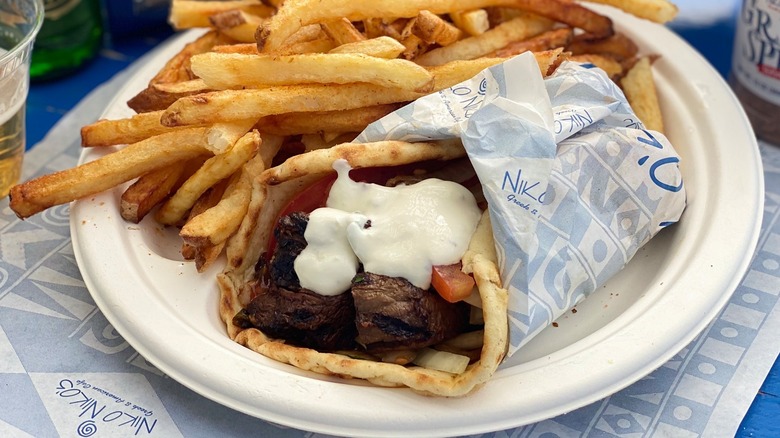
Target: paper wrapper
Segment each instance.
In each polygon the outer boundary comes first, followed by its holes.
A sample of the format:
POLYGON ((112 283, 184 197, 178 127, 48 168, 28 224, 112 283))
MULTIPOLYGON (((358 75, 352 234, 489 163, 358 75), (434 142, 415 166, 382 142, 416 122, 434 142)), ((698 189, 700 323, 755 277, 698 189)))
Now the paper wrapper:
POLYGON ((661 229, 679 220, 686 203, 678 155, 662 133, 645 130, 616 84, 594 65, 565 62, 549 77, 543 80, 534 57, 528 52, 482 72, 470 80, 422 98, 369 125, 354 141, 402 140, 415 141, 461 137, 488 200, 502 281, 509 292, 510 355, 620 270, 642 246, 661 229))

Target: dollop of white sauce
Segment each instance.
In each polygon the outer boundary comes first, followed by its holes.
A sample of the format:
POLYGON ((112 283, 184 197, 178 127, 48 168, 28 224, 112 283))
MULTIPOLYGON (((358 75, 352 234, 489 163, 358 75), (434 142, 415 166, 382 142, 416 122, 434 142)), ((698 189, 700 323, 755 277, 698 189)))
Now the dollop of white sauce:
POLYGON ((460 261, 476 228, 481 212, 472 193, 460 184, 432 178, 410 185, 391 187, 352 181, 349 177, 350 165, 344 160, 338 160, 333 164, 339 175, 332 187, 325 207, 311 212, 304 236, 308 245, 295 260, 294 268, 302 287, 324 295, 336 295, 348 290, 361 261, 365 271, 388 276, 405 278, 415 286, 425 289, 430 287, 432 266, 449 265, 460 261))

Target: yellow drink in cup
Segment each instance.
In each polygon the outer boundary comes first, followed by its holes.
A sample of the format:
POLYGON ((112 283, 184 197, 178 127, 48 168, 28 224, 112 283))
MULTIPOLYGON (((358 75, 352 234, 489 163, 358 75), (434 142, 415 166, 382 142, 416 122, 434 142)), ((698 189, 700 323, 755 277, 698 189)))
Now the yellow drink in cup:
POLYGON ((25 104, 29 87, 29 77, 30 55, 35 37, 43 21, 43 0, 0 0, 0 197, 6 197, 10 187, 17 182, 20 176, 25 144, 25 104))

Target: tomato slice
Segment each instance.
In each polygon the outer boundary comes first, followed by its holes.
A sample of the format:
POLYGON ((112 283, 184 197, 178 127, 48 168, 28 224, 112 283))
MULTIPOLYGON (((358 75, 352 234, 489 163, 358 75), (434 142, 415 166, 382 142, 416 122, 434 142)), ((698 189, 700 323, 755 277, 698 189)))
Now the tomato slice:
POLYGON ((475 280, 469 275, 462 272, 462 265, 459 261, 457 264, 434 266, 432 270, 431 284, 436 291, 447 301, 453 303, 464 300, 471 294, 475 284, 475 280))

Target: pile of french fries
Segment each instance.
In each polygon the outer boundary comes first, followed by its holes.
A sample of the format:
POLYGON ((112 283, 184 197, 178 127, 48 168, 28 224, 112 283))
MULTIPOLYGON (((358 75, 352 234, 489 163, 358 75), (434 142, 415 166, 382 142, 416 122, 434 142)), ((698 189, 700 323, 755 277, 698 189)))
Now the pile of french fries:
MULTIPOLYGON (((169 22, 177 29, 208 28, 176 54, 128 104, 137 114, 125 119, 100 120, 81 129, 83 147, 119 146, 115 151, 77 167, 34 179, 12 188, 10 206, 21 219, 51 207, 127 184, 121 197, 121 216, 136 224, 149 214, 160 224, 181 227, 182 254, 203 271, 219 257, 228 238, 236 232, 249 206, 253 176, 295 154, 350 141, 368 124, 423 95, 452 86, 509 57, 531 50, 545 76, 565 60, 594 63, 620 85, 646 128, 664 131, 651 71, 652 54, 639 55, 635 42, 614 30, 611 19, 571 0, 264 0, 201 1, 172 0, 169 22)), ((677 8, 665 0, 592 0, 662 24, 675 16, 677 8)))

